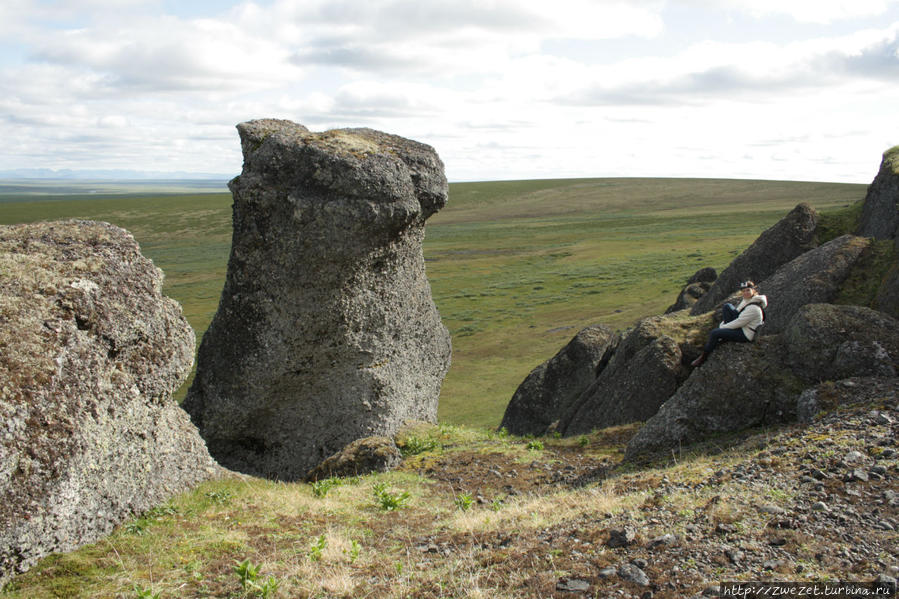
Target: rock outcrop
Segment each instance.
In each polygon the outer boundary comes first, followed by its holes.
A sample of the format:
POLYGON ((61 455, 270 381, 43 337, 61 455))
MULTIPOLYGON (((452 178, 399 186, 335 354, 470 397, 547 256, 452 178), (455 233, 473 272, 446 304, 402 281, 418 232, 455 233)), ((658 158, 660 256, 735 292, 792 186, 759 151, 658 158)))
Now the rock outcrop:
POLYGON ((705 267, 696 272, 687 282, 673 305, 666 309, 665 313, 671 313, 692 307, 701 297, 707 293, 717 278, 717 273, 715 269, 710 267, 705 267))
POLYGON ((795 417, 796 400, 801 387, 792 385, 783 368, 777 368, 779 348, 770 338, 764 338, 753 344, 724 344, 715 351, 703 367, 695 370, 689 378, 636 433, 627 446, 625 459, 632 459, 642 454, 675 449, 719 433, 728 432, 767 423, 785 422, 795 417))
POLYGON ((752 344, 724 344, 711 355, 705 365, 695 370, 687 380, 629 442, 625 457, 632 459, 642 454, 684 446, 718 433, 735 431, 763 424, 793 421, 800 412, 808 413, 808 398, 802 391, 818 383, 860 377, 894 378, 899 364, 899 321, 879 312, 863 307, 826 304, 810 304, 801 308, 782 334, 763 338, 752 344))
POLYGON ((573 402, 596 380, 597 372, 604 367, 619 340, 619 335, 609 327, 598 325, 583 329, 553 357, 535 368, 519 386, 507 407, 500 426, 515 435, 542 434, 568 411, 573 402))
MULTIPOLYGON (((689 281, 665 316, 644 319, 633 329, 624 333, 603 367, 598 366, 596 379, 573 401, 554 429, 567 436, 636 421, 645 422, 628 445, 627 458, 680 447, 715 435, 769 423, 809 419, 818 405, 816 389, 830 381, 872 380, 870 389, 895 387, 899 365, 899 208, 899 149, 887 150, 878 174, 867 193, 858 227, 848 223, 856 207, 822 221, 812 207, 802 203, 764 233, 716 278, 712 269, 699 270, 689 281), (739 303, 738 284, 751 278, 768 298, 765 323, 753 343, 720 345, 699 369, 686 366, 697 356, 710 330, 718 324, 723 302, 739 303)), ((528 382, 534 399, 522 416, 532 418, 538 430, 546 424, 540 405, 556 407, 554 390, 536 376, 528 382)))
POLYGON ((899 368, 899 321, 878 311, 858 306, 823 304, 810 304, 802 307, 782 335, 787 352, 787 361, 797 376, 808 382, 817 382, 862 376, 894 376, 899 368))
POLYGON ((220 472, 194 426, 173 400, 172 393, 182 383, 192 365, 195 337, 176 302, 162 295, 162 272, 140 253, 137 243, 128 232, 103 222, 67 221, 0 227, 0 506, 0 586, 6 577, 26 569, 48 553, 68 551, 106 535, 119 523, 220 472))
POLYGON ((445 205, 448 189, 441 161, 430 146, 368 129, 346 129, 315 133, 289 121, 259 120, 238 125, 244 158, 243 173, 232 181, 234 234, 226 281, 217 312, 201 343, 196 378, 183 405, 199 428, 212 453, 223 465, 251 474, 285 480, 301 480, 309 470, 356 439, 392 435, 404 420, 435 421, 439 390, 450 361, 450 339, 432 300, 421 249, 425 220, 445 205))
POLYGON ((809 204, 801 203, 775 225, 763 232, 755 242, 735 259, 718 277, 709 290, 692 307, 691 314, 696 315, 710 311, 737 289, 740 282, 747 280, 752 280, 759 283, 775 273, 779 268, 815 246, 815 232, 819 219, 817 212, 809 204))
POLYGON ((606 365, 599 373, 592 385, 581 394, 561 419, 559 429, 566 436, 588 433, 595 429, 644 420, 652 416, 690 373, 682 364, 682 354, 678 342, 669 334, 671 325, 675 320, 664 317, 652 317, 641 321, 620 343, 606 365))
POLYGON ((870 239, 848 235, 844 235, 805 253, 778 269, 776 273, 759 284, 760 292, 766 294, 769 302, 763 333, 767 335, 782 331, 797 313, 802 306, 813 303, 827 303, 835 299, 844 281, 870 244, 870 239))
POLYGON ((872 237, 878 239, 898 239, 899 235, 899 145, 885 152, 877 175, 869 187, 863 206, 862 214, 857 234, 861 236, 872 237))

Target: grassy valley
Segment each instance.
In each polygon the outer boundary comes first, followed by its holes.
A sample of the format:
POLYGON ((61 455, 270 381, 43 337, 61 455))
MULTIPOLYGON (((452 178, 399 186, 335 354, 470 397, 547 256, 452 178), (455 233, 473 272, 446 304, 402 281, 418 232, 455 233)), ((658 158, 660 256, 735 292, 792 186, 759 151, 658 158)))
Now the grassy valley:
MULTIPOLYGON (((429 221, 424 250, 434 298, 453 339, 453 364, 440 395, 440 422, 481 427, 496 426, 515 389, 531 369, 552 355, 583 326, 598 322, 624 328, 645 315, 659 313, 672 303, 686 279, 702 266, 722 268, 801 200, 823 211, 839 209, 864 197, 865 185, 705 179, 571 179, 451 184, 448 206, 429 221)), ((0 186, 0 224, 71 218, 104 220, 131 230, 143 250, 166 274, 166 293, 181 303, 199 339, 214 315, 225 276, 231 236, 230 194, 184 189, 160 194, 141 188, 123 194, 121 187, 84 186, 76 188, 0 186)))

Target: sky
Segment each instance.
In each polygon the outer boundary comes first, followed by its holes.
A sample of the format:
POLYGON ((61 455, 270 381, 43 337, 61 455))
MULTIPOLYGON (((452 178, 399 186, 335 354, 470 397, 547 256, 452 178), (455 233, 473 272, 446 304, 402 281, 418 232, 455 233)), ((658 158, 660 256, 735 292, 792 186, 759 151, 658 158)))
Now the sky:
POLYGON ((36 168, 239 174, 242 160, 235 124, 257 118, 287 118, 316 131, 344 127, 370 127, 431 144, 442 158, 450 181, 591 177, 711 177, 871 183, 885 150, 899 143, 899 0, 277 0, 256 2, 160 0, 3 0, 0 8, 0 170, 36 168))

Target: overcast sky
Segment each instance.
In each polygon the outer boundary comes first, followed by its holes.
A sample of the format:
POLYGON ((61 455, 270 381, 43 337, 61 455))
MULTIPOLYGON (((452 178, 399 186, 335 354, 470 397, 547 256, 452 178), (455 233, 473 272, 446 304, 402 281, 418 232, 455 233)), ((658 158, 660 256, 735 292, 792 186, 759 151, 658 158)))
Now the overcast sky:
POLYGON ((870 183, 885 149, 899 143, 899 0, 283 0, 252 2, 160 0, 1 0, 0 5, 0 120, 3 132, 0 168, 119 169, 239 174, 241 158, 235 124, 257 117, 287 118, 315 130, 366 125, 435 146, 451 180, 629 176, 729 177, 870 183))

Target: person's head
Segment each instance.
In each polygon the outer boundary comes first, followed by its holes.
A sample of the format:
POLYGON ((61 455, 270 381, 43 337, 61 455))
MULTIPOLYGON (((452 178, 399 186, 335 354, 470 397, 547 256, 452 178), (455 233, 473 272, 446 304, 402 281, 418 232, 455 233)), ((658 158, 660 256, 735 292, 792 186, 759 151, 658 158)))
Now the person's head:
POLYGON ((753 281, 747 279, 747 281, 740 283, 740 291, 744 298, 749 298, 757 294, 757 290, 756 285, 753 281))

